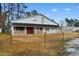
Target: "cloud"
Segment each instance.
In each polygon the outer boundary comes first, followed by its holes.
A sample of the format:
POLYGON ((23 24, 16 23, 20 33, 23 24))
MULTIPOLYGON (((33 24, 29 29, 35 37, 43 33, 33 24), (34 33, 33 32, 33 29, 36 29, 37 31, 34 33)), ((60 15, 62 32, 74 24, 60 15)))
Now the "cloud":
POLYGON ((58 10, 59 9, 53 8, 52 11, 57 12, 58 10))
POLYGON ((71 11, 71 9, 70 8, 66 8, 63 10, 67 11, 71 11))

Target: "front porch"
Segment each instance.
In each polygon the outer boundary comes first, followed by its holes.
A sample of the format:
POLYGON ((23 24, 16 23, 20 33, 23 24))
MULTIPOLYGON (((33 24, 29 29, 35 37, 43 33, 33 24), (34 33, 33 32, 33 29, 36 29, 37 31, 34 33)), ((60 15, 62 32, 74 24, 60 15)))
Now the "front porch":
POLYGON ((12 27, 12 35, 20 35, 33 34, 42 34, 46 31, 45 28, 46 27, 12 27))

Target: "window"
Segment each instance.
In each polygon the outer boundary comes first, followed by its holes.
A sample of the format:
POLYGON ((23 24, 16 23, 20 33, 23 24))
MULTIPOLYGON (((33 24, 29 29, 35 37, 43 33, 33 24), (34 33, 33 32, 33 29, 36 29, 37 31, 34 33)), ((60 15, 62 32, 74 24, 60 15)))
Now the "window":
POLYGON ((14 27, 14 30, 24 30, 24 27, 14 27))
POLYGON ((41 30, 43 30, 43 28, 38 28, 41 30))
POLYGON ((25 34, 24 28, 25 29, 24 27, 23 27, 14 27, 14 34, 25 34))
POLYGON ((37 27, 36 29, 36 33, 39 34, 41 34, 43 31, 43 27, 37 27))
POLYGON ((41 27, 37 27, 37 30, 43 30, 43 28, 41 27))

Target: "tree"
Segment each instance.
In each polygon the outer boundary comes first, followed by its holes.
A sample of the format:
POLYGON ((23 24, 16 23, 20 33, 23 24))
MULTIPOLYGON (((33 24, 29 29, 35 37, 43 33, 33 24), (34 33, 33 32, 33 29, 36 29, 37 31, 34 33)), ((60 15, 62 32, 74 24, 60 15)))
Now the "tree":
POLYGON ((17 18, 20 18, 20 4, 17 3, 17 18))
POLYGON ((0 2, 0 27, 1 29, 4 25, 4 15, 2 13, 2 4, 0 2))
POLYGON ((74 26, 75 23, 74 19, 70 19, 70 26, 74 26))
POLYGON ((27 11, 26 13, 26 16, 29 16, 38 14, 36 10, 33 10, 30 12, 27 11))
POLYGON ((36 10, 32 10, 31 12, 27 12, 26 8, 27 10, 27 8, 26 4, 22 3, 2 3, 4 4, 0 4, 0 14, 2 11, 2 13, 4 17, 5 22, 4 20, 3 22, 5 23, 0 22, 2 24, 3 24, 5 25, 1 27, 5 28, 7 27, 8 29, 10 26, 9 27, 10 22, 8 21, 14 20, 28 16, 34 15, 38 14, 36 10))
POLYGON ((25 4, 21 3, 17 3, 17 12, 16 10, 17 14, 16 13, 17 18, 16 16, 17 19, 22 17, 26 16, 26 10, 27 6, 25 4))
POLYGON ((72 26, 79 27, 79 20, 77 19, 70 19, 66 18, 65 20, 67 24, 67 26, 72 26))
POLYGON ((34 10, 30 12, 32 13, 30 14, 34 15, 38 14, 36 10, 34 10))
POLYGON ((79 20, 77 19, 75 19, 75 23, 74 26, 79 27, 79 20))
POLYGON ((26 12, 27 17, 28 16, 31 16, 31 12, 26 12))
POLYGON ((2 14, 2 7, 0 2, 0 14, 2 14))
POLYGON ((0 28, 2 25, 1 21, 2 23, 2 11, 1 2, 0 4, 0 28))
POLYGON ((67 24, 67 26, 70 26, 70 20, 67 18, 65 18, 65 20, 67 24))
MULTIPOLYGON (((9 21, 14 20, 21 18, 21 17, 25 17, 26 16, 26 8, 28 7, 24 4, 23 3, 3 3, 2 6, 1 6, 1 4, 0 4, 0 13, 1 13, 1 11, 4 11, 2 12, 4 16, 4 19, 5 20, 4 23, 6 23, 4 25, 5 25, 4 28, 5 28, 5 26, 7 27, 9 27, 8 23, 9 24, 9 21), (2 10, 1 10, 1 7, 2 7, 2 10)), ((0 23, 2 23, 1 21, 0 23)), ((2 26, 3 27, 3 26, 2 26)))

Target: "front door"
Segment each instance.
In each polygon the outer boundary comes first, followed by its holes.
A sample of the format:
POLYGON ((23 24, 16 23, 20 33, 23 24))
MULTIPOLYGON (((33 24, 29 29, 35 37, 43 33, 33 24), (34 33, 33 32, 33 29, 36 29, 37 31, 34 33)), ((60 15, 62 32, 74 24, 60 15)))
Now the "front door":
POLYGON ((32 27, 27 27, 27 34, 34 34, 34 28, 32 27))

